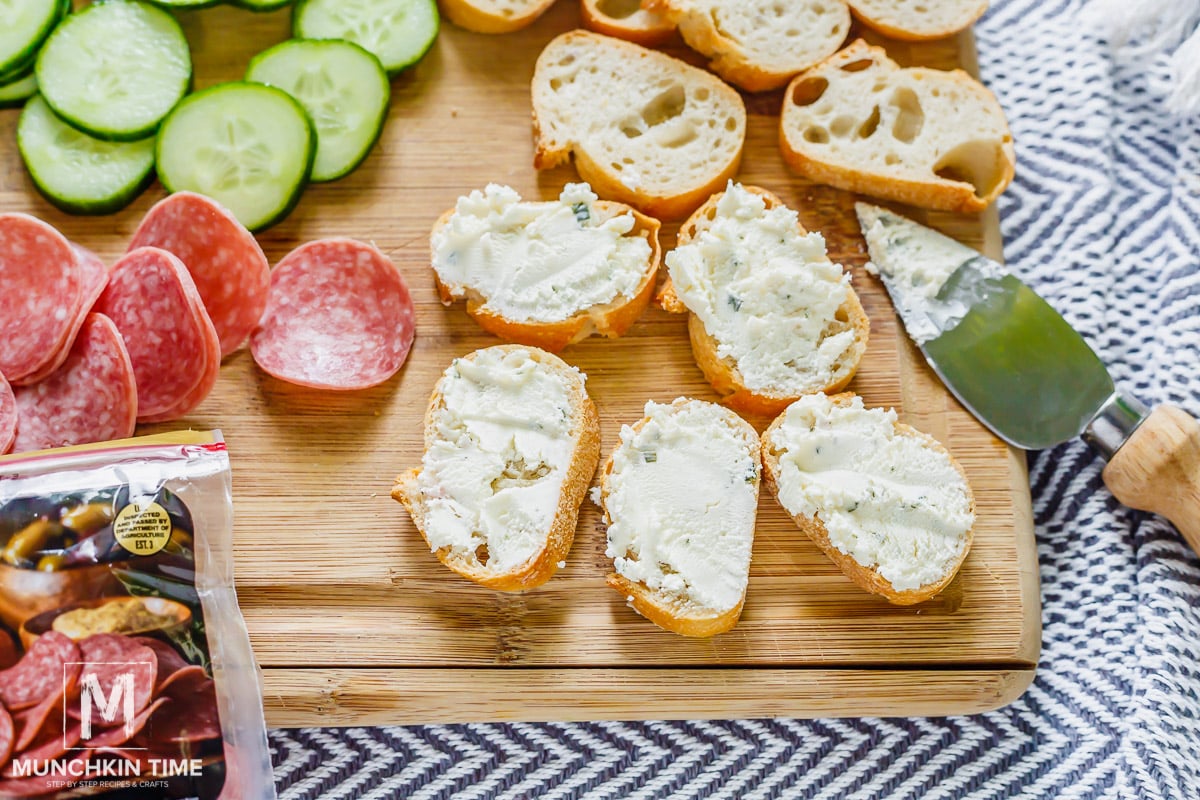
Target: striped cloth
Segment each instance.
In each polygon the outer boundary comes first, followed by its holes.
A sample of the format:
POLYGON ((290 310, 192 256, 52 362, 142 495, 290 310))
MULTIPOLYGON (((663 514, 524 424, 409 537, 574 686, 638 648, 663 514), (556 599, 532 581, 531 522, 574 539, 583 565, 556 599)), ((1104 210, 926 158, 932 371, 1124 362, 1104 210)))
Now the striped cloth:
MULTIPOLYGON (((939 719, 618 723, 294 730, 271 733, 281 798, 635 798, 898 798, 1195 800, 1200 797, 1200 563, 1164 521, 1119 507, 1100 482, 1100 464, 1081 443, 1071 443, 1029 457, 1044 601, 1044 647, 1036 681, 1026 695, 1010 707, 985 715, 939 719)), ((1200 121, 1182 122, 1162 110, 1170 85, 1167 59, 1121 63, 1077 22, 1082 0, 993 0, 993 8, 977 27, 983 74, 1010 116, 1020 161, 1016 181, 1000 202, 1008 262, 1084 334, 1124 386, 1149 403, 1171 401, 1200 414, 1200 121)))

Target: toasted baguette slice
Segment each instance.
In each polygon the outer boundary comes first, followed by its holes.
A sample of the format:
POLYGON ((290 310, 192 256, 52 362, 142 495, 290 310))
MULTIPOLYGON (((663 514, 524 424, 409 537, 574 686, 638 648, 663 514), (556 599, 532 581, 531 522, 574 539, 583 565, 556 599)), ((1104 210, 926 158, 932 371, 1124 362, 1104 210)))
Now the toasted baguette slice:
POLYGON ((844 0, 684 0, 644 0, 644 6, 661 13, 676 24, 685 42, 692 48, 710 58, 710 68, 727 81, 752 92, 781 88, 795 75, 833 54, 845 40, 850 30, 850 13, 844 0))
POLYGON ((438 4, 444 16, 457 25, 471 31, 488 34, 501 34, 519 30, 531 24, 554 4, 554 0, 438 0, 438 4))
POLYGON ((580 506, 599 460, 599 428, 596 410, 585 390, 585 376, 555 356, 535 348, 504 345, 479 350, 453 361, 436 385, 425 417, 423 465, 397 477, 391 495, 406 507, 420 533, 440 561, 461 576, 496 590, 515 591, 537 587, 551 578, 571 547, 580 506))
POLYGON ((988 0, 848 0, 851 11, 864 24, 892 38, 910 41, 922 41, 946 37, 968 28, 984 14, 988 7, 988 0))
POLYGON ((601 197, 624 202, 658 219, 674 219, 686 216, 737 172, 746 130, 746 110, 738 93, 710 73, 658 52, 614 38, 579 30, 560 35, 549 43, 538 58, 532 83, 533 121, 536 142, 535 167, 545 170, 565 162, 573 152, 577 169, 601 197))
POLYGON ((606 553, 614 562, 615 572, 608 576, 607 584, 624 595, 635 610, 664 629, 687 636, 706 637, 730 630, 739 619, 747 590, 760 480, 760 442, 754 429, 734 413, 715 404, 682 398, 669 405, 648 402, 643 419, 622 429, 620 443, 604 465, 595 499, 602 507, 608 528, 606 553))
POLYGON ((669 40, 675 31, 675 25, 662 14, 642 8, 639 0, 581 0, 581 10, 585 27, 595 32, 629 41, 648 47, 658 46, 669 40))
POLYGON ((444 305, 465 298, 468 312, 483 329, 508 340, 556 351, 596 333, 615 338, 627 332, 651 300, 662 255, 658 237, 660 223, 621 203, 599 201, 586 184, 567 184, 557 202, 524 202, 512 188, 490 184, 483 192, 473 191, 440 217, 431 234, 432 261, 438 293, 444 305))
POLYGON ((853 379, 869 340, 869 319, 841 267, 829 261, 822 236, 805 232, 796 214, 766 189, 730 183, 726 191, 713 196, 682 225, 675 250, 666 256, 669 275, 656 300, 667 312, 690 312, 688 325, 694 358, 725 404, 742 412, 775 416, 803 393, 840 391, 853 379))
POLYGON ((789 165, 804 177, 840 188, 922 207, 963 212, 981 212, 1011 183, 1015 165, 1014 147, 1004 112, 989 91, 962 70, 944 71, 918 67, 902 69, 888 58, 884 50, 859 40, 819 65, 797 76, 786 91, 780 123, 782 152, 789 165))
POLYGON ((763 434, 763 456, 766 484, 796 523, 856 585, 897 605, 910 605, 934 597, 951 582, 971 547, 975 501, 964 470, 945 448, 933 438, 898 421, 894 410, 866 409, 860 397, 849 393, 834 396, 810 395, 795 402, 763 434))

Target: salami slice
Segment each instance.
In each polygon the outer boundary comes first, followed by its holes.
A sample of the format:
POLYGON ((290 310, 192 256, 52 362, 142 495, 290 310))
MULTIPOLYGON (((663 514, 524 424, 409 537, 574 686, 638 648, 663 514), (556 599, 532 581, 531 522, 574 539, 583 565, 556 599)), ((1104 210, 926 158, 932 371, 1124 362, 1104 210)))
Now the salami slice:
MULTIPOLYGON (((60 774, 12 779, 0 779, 0 798, 53 797, 59 797, 63 787, 64 777, 60 774)), ((75 772, 83 775, 89 753, 85 752, 74 755, 67 763, 65 769, 69 775, 75 772)), ((11 767, 7 772, 12 775, 11 767)))
POLYGON ((62 699, 65 691, 61 690, 48 696, 37 705, 18 713, 16 717, 19 722, 19 729, 15 749, 18 753, 25 750, 37 740, 48 720, 55 712, 62 713, 62 699))
POLYGON ((7 762, 14 749, 16 734, 13 718, 3 705, 0 705, 0 764, 8 763, 7 762))
POLYGON ((161 692, 168 692, 177 683, 181 683, 187 686, 193 686, 197 680, 207 679, 207 674, 202 666, 195 665, 188 665, 166 677, 159 682, 157 690, 161 692))
MULTIPOLYGON (((94 676, 97 687, 105 698, 111 695, 114 683, 124 674, 132 673, 134 686, 134 713, 140 712, 149 705, 155 691, 157 675, 157 657, 153 651, 127 637, 114 634, 96 634, 81 640, 78 644, 84 665, 79 678, 80 686, 94 676)), ((78 703, 67 709, 72 717, 78 714, 78 703)), ((101 725, 107 724, 97 720, 94 724, 101 725)))
POLYGON ((49 697, 61 696, 65 684, 71 682, 78 669, 77 665, 73 671, 69 664, 80 661, 80 650, 71 639, 55 631, 49 631, 36 640, 17 664, 10 668, 0 672, 0 702, 12 712, 36 706, 49 697))
POLYGON ((113 266, 107 286, 97 304, 97 310, 112 319, 123 338, 130 357, 136 381, 139 419, 162 415, 172 410, 192 394, 209 370, 210 349, 216 335, 187 269, 179 259, 165 250, 146 247, 129 252, 113 266))
MULTIPOLYGON (((148 414, 141 417, 141 421, 148 423, 166 422, 182 418, 197 408, 207 397, 215 386, 219 376, 221 357, 220 343, 214 328, 209 325, 204 327, 204 365, 198 383, 174 405, 165 411, 157 414, 148 414)), ((202 318, 207 318, 207 313, 198 297, 194 304, 194 312, 202 318)))
POLYGON ((156 694, 161 690, 163 682, 174 673, 189 666, 188 662, 169 644, 159 639, 148 637, 133 637, 133 641, 150 649, 155 653, 158 664, 156 694))
POLYGON ((34 373, 56 354, 74 322, 79 305, 81 288, 77 257, 69 242, 53 227, 28 215, 16 213, 0 214, 0 317, 0 370, 10 382, 17 383, 34 373))
POLYGON ((270 273, 268 261, 253 235, 226 209, 207 197, 189 192, 176 192, 151 208, 134 234, 129 250, 147 246, 159 247, 176 255, 188 268, 219 337, 222 357, 234 351, 245 341, 266 308, 270 273))
POLYGON ((78 722, 72 722, 65 730, 58 724, 45 729, 32 748, 25 751, 7 763, 5 769, 0 774, 5 778, 13 778, 19 775, 18 764, 24 762, 30 762, 34 765, 43 764, 47 761, 61 757, 80 742, 81 726, 78 722))
POLYGON ((72 243, 72 247, 77 257, 79 277, 81 287, 80 302, 76 310, 74 319, 64 338, 60 343, 54 356, 47 361, 36 371, 20 381, 21 386, 39 382, 48 377, 64 363, 79 332, 86 318, 98 300, 108 281, 108 270, 103 261, 92 251, 72 243))
POLYGON ((289 253, 272 271, 268 309, 250 338, 253 358, 266 372, 280 379, 305 386, 338 390, 362 389, 382 383, 398 371, 410 350, 415 330, 412 302, 404 279, 393 263, 374 247, 351 239, 329 239, 307 243, 289 253))
POLYGON ((163 697, 156 700, 136 715, 132 725, 127 728, 124 724, 97 733, 90 739, 83 741, 83 746, 95 748, 112 748, 119 747, 127 742, 143 729, 150 718, 160 709, 172 703, 170 699, 163 697))
POLYGON ((151 730, 155 740, 173 742, 196 742, 216 739, 221 736, 221 730, 214 682, 202 673, 175 680, 165 692, 165 696, 171 698, 172 706, 153 719, 151 730))
POLYGON ((14 450, 21 452, 130 437, 136 425, 137 394, 132 365, 122 339, 113 323, 104 315, 93 313, 86 320, 64 365, 43 382, 14 390, 18 414, 18 427, 14 450))
MULTIPOLYGON (((4 376, 0 374, 0 455, 7 453, 12 449, 16 438, 17 428, 17 409, 13 389, 4 376)), ((11 664, 6 662, 6 658, 10 653, 10 647, 6 647, 11 641, 4 632, 0 630, 0 670, 11 664)))

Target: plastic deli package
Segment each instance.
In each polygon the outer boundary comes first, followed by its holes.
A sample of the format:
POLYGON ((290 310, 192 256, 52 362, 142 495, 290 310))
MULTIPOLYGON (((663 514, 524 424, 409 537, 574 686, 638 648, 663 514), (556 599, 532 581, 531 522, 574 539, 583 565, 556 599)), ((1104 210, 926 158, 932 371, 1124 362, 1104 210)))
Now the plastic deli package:
POLYGON ((263 712, 261 686, 233 585, 231 473, 225 445, 219 433, 186 432, 0 458, 0 798, 179 798, 259 800, 275 797, 263 712))

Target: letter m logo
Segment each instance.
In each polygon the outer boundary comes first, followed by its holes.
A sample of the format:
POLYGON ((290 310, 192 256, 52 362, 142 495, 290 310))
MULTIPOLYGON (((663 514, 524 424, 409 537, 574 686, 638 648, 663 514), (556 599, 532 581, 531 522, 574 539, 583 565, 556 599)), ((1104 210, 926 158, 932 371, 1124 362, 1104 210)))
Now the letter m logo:
MULTIPOLYGON (((80 713, 82 741, 87 743, 93 736, 94 717, 98 712, 100 727, 116 727, 118 711, 122 714, 121 722, 127 736, 133 736, 135 732, 135 719, 134 670, 113 674, 108 695, 106 695, 96 672, 85 670, 82 676, 80 699, 80 713)), ((105 665, 110 667, 123 665, 105 665)))

